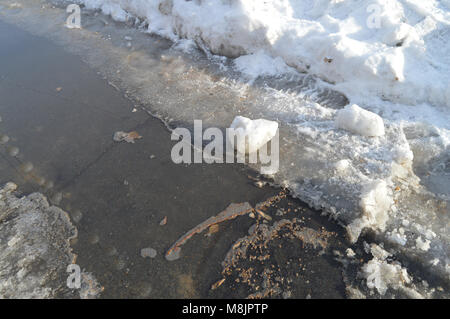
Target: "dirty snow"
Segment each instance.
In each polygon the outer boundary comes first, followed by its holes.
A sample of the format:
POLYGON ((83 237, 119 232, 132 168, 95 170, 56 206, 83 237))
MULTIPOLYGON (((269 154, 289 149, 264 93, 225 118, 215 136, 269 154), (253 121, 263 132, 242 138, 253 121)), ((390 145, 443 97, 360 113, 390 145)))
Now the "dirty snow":
POLYGON ((19 197, 15 195, 18 186, 13 183, 8 183, 0 189, 0 299, 37 298, 74 297, 73 292, 78 293, 80 298, 97 298, 102 291, 101 287, 95 279, 92 274, 82 272, 81 287, 79 291, 70 291, 66 286, 68 274, 66 270, 67 266, 75 262, 76 257, 70 246, 70 240, 77 237, 77 230, 72 224, 68 214, 59 208, 49 204, 45 196, 39 193, 34 193, 27 196, 19 197))

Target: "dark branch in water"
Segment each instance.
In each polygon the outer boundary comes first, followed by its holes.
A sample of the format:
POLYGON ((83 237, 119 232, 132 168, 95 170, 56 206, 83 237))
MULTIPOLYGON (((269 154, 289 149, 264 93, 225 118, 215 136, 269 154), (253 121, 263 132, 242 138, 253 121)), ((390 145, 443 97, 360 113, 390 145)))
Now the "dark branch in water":
POLYGON ((266 217, 264 216, 270 217, 260 211, 271 205, 276 201, 286 196, 283 191, 280 194, 275 196, 271 197, 265 201, 257 204, 255 209, 248 202, 237 204, 233 203, 228 206, 224 211, 220 212, 217 216, 213 216, 209 218, 189 231, 184 235, 177 240, 169 249, 166 253, 165 256, 167 260, 173 260, 178 259, 182 244, 183 245, 194 235, 200 233, 211 226, 229 220, 235 219, 236 217, 248 214, 252 212, 257 212, 261 216, 266 217))

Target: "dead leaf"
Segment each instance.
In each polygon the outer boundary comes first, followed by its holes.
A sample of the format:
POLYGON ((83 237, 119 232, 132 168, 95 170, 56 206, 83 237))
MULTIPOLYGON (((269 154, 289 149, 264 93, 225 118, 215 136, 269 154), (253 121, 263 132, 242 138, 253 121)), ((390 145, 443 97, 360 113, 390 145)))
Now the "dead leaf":
POLYGON ((163 226, 167 224, 167 216, 166 216, 161 220, 160 225, 163 226))
POLYGON ((225 279, 226 278, 223 278, 212 285, 211 289, 214 290, 221 286, 224 283, 225 279))
POLYGON ((264 213, 259 209, 255 209, 255 210, 260 216, 269 221, 273 220, 272 219, 271 216, 268 215, 264 213))
POLYGON ((128 132, 128 137, 134 139, 139 139, 143 137, 141 136, 140 136, 138 132, 134 131, 133 131, 129 133, 128 132))
POLYGON ((137 139, 141 139, 142 138, 137 131, 128 132, 128 133, 121 131, 119 131, 115 133, 113 137, 113 140, 117 142, 125 141, 129 143, 135 143, 133 142, 137 139))

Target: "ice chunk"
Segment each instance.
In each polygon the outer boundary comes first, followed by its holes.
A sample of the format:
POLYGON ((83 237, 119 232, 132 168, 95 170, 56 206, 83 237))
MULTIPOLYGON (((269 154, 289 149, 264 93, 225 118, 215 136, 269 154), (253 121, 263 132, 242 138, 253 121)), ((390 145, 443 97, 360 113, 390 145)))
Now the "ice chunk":
POLYGON ((152 258, 156 257, 157 253, 157 252, 154 248, 148 247, 149 248, 145 248, 141 249, 141 256, 144 258, 148 257, 152 258))
POLYGON ((393 150, 393 157, 398 164, 404 165, 412 163, 413 159, 414 159, 414 155, 410 148, 408 141, 404 137, 404 143, 396 146, 393 150))
POLYGON ((337 116, 335 122, 335 126, 338 128, 344 129, 359 135, 368 136, 381 136, 385 134, 383 119, 375 113, 365 110, 361 108, 358 105, 354 104, 346 107, 338 111, 337 116))
POLYGON ((384 231, 386 223, 388 219, 388 212, 393 202, 392 197, 388 189, 386 182, 382 180, 376 180, 366 185, 361 195, 360 206, 362 210, 362 216, 354 221, 349 225, 347 227, 347 231, 352 242, 356 242, 362 230, 367 227, 377 231, 377 230, 384 231))
POLYGON ((335 169, 339 172, 343 172, 347 170, 349 168, 350 164, 349 160, 344 160, 346 159, 342 160, 341 160, 336 163, 335 164, 335 169))
POLYGON ((430 240, 424 239, 426 240, 422 240, 422 238, 420 235, 416 240, 416 244, 417 248, 422 250, 424 251, 428 251, 430 248, 430 240))
MULTIPOLYGON (((237 140, 236 144, 233 143, 239 152, 243 152, 244 148, 242 144, 245 140, 245 153, 254 153, 272 139, 276 135, 278 128, 278 122, 262 119, 252 120, 242 116, 236 116, 230 126, 230 128, 234 129, 237 140)), ((232 135, 227 134, 227 143, 231 143, 231 139, 232 135)))
POLYGON ((385 294, 388 288, 401 289, 407 284, 411 283, 411 279, 408 274, 406 269, 401 267, 401 265, 397 263, 389 263, 385 260, 389 254, 380 247, 373 244, 371 248, 371 251, 374 258, 364 265, 361 269, 360 275, 366 278, 368 289, 376 289, 381 295, 385 294))
POLYGON ((387 238, 391 241, 398 244, 403 246, 406 244, 407 240, 407 238, 405 234, 404 233, 402 228, 398 229, 395 229, 391 232, 389 233, 387 238))
POLYGON ((76 258, 70 246, 71 241, 77 238, 77 228, 71 223, 68 213, 55 206, 51 206, 45 196, 39 192, 18 198, 13 192, 18 188, 14 183, 8 183, 0 189, 0 299, 32 299, 55 298, 58 292, 64 294, 69 291, 65 281, 53 279, 56 278, 67 278, 67 267, 73 263, 76 258))
POLYGON ((350 248, 349 247, 346 251, 346 253, 347 257, 348 257, 352 258, 356 256, 355 252, 350 248))

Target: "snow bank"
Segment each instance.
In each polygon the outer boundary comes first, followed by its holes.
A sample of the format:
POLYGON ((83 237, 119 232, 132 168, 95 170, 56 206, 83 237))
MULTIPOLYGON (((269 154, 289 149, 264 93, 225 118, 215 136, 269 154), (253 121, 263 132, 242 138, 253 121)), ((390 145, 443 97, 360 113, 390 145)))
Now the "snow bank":
POLYGON ((337 116, 335 122, 336 127, 347 130, 354 133, 365 136, 381 136, 385 134, 384 123, 382 118, 376 114, 372 112, 365 110, 354 104, 348 106, 343 109, 338 111, 337 116))
MULTIPOLYGON (((237 136, 237 143, 231 145, 235 145, 235 149, 244 154, 244 148, 247 154, 254 153, 272 139, 276 135, 278 128, 278 123, 276 122, 263 119, 252 120, 242 116, 236 116, 229 127, 235 130, 235 136, 237 136)), ((231 135, 227 135, 227 142, 231 144, 231 135)))
MULTIPOLYGON (((122 22, 129 14, 146 19, 149 23, 148 31, 173 39, 185 38, 194 40, 198 45, 214 53, 234 58, 263 51, 274 58, 279 57, 288 65, 315 74, 332 83, 350 95, 375 95, 381 98, 408 104, 428 103, 439 106, 450 106, 450 48, 447 44, 450 37, 450 12, 448 2, 415 0, 377 0, 341 1, 327 0, 315 1, 203 0, 188 1, 183 0, 79 0, 89 8, 98 8, 122 22)), ((265 67, 274 68, 269 62, 265 67)))

